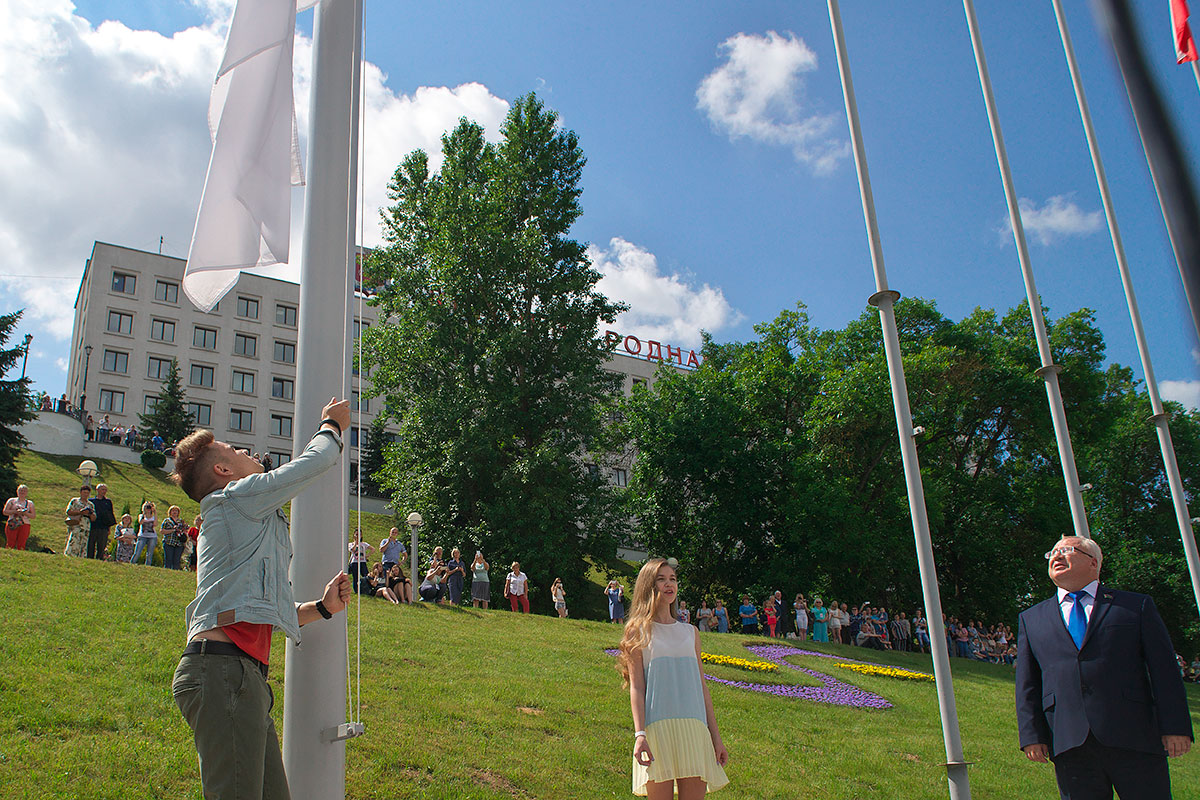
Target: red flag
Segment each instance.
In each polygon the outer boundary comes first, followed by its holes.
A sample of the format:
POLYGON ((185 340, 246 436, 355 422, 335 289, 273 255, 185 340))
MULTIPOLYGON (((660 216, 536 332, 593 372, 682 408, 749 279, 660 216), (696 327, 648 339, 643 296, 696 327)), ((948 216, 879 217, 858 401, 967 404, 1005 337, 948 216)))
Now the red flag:
POLYGON ((1171 0, 1171 10, 1177 63, 1181 64, 1187 62, 1198 60, 1196 44, 1189 27, 1188 20, 1190 13, 1186 0, 1171 0))

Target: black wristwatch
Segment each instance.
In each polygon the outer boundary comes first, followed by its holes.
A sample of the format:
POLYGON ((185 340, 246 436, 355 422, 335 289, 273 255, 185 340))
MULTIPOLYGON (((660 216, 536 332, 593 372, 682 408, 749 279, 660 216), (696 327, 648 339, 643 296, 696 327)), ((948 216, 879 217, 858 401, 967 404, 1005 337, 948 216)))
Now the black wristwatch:
POLYGON ((322 600, 318 600, 315 604, 316 609, 326 621, 334 616, 325 606, 322 600))

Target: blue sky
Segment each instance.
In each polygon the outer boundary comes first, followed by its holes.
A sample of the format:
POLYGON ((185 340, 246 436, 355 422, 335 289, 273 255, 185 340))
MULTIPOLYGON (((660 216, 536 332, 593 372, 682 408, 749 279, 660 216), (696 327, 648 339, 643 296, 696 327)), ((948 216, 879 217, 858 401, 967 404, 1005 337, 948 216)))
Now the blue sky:
MULTIPOLYGON (((874 288, 825 3, 814 2, 659 3, 442 2, 418 4, 366 0, 366 59, 378 68, 367 76, 367 219, 373 223, 385 179, 406 151, 436 145, 436 134, 465 113, 494 131, 509 102, 532 89, 563 116, 589 158, 577 238, 591 243, 608 292, 634 305, 621 330, 693 346, 702 327, 721 339, 748 339, 752 326, 803 300, 818 327, 840 327, 860 313, 874 288)), ((0 264, 6 307, 30 307, 25 328, 35 335, 29 370, 40 388, 62 392, 70 326, 69 304, 94 238, 132 246, 185 255, 209 152, 203 115, 229 9, 229 0, 16 0, 0 16, 0 56, 27 77, 0 91, 0 240, 9 243, 0 264)), ((961 5, 848 2, 842 8, 891 285, 904 295, 931 298, 955 320, 980 305, 1007 310, 1025 297, 961 5)), ((1027 200, 1026 222, 1037 285, 1053 317, 1084 306, 1095 309, 1113 360, 1141 369, 1049 0, 1012 0, 977 7, 1018 194, 1027 200)), ((1200 406, 1199 356, 1157 204, 1115 66, 1097 37, 1088 2, 1066 0, 1067 11, 1158 373, 1166 394, 1200 406)), ((1192 155, 1200 145, 1200 92, 1190 69, 1174 65, 1166 1, 1134 0, 1153 63, 1192 155)), ((306 119, 309 12, 301 14, 297 64, 301 125, 306 119)))

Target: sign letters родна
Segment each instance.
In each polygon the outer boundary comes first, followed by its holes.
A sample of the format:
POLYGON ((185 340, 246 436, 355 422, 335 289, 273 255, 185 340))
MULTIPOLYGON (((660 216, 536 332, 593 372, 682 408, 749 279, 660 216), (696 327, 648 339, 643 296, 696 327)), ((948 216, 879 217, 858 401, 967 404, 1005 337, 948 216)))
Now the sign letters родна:
POLYGON ((605 337, 607 342, 622 347, 627 354, 636 357, 643 357, 647 360, 677 364, 682 367, 692 369, 700 367, 701 361, 694 350, 689 350, 685 361, 681 347, 674 347, 650 339, 644 343, 637 337, 632 335, 623 336, 619 332, 611 330, 605 330, 605 337), (666 350, 666 356, 662 355, 664 346, 666 350), (646 351, 643 355, 643 343, 646 351))

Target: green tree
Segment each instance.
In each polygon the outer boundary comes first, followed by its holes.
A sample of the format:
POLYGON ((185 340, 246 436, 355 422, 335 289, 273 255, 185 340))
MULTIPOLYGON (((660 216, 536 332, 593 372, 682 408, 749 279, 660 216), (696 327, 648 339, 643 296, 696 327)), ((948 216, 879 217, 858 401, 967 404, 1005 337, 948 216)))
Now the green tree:
POLYGON ((22 315, 22 310, 0 315, 0 496, 6 499, 15 495, 18 478, 15 461, 28 442, 18 430, 23 423, 36 417, 31 408, 28 377, 9 380, 2 379, 20 363, 25 354, 25 346, 5 347, 22 315))
POLYGON ((375 496, 380 493, 380 487, 376 476, 385 468, 385 448, 391 441, 391 437, 386 430, 386 417, 381 413, 371 423, 365 433, 365 438, 359 467, 362 490, 364 494, 375 496))
POLYGON ((175 443, 191 432, 195 426, 194 421, 187 409, 187 400, 181 385, 177 359, 172 359, 167 378, 163 383, 150 414, 139 414, 140 431, 146 437, 151 437, 156 430, 167 444, 175 443))
POLYGON ((495 565, 518 559, 531 576, 535 604, 556 576, 575 597, 585 590, 586 556, 610 558, 615 550, 619 519, 615 491, 586 469, 587 454, 611 450, 605 420, 618 380, 602 368, 613 349, 598 333, 598 322, 612 323, 622 309, 595 290, 600 275, 592 268, 583 245, 568 236, 579 214, 580 179, 585 160, 574 133, 558 127, 558 117, 532 94, 518 99, 504 122, 499 143, 487 143, 480 125, 464 120, 443 139, 443 165, 439 174, 431 174, 425 152, 412 152, 395 171, 388 188, 394 205, 383 214, 387 246, 376 251, 368 263, 368 280, 383 287, 374 301, 388 323, 370 327, 364 337, 365 357, 374 389, 401 426, 399 442, 387 450, 387 466, 375 475, 400 506, 419 510, 426 520, 428 541, 483 549, 495 565))

